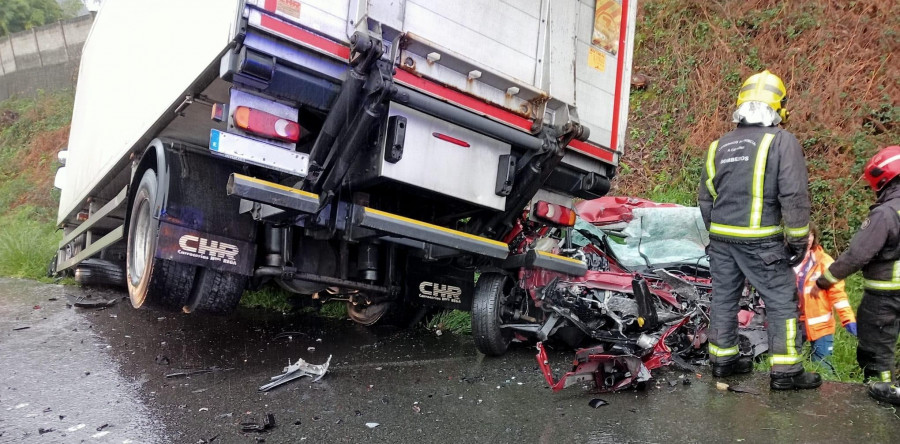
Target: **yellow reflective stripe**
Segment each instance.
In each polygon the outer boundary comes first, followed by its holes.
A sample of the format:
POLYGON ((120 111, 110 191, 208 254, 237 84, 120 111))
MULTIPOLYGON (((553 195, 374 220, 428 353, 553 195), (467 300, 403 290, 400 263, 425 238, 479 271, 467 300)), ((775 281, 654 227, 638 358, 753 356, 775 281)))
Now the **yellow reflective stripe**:
POLYGON ((882 382, 891 382, 892 380, 892 376, 890 371, 882 371, 880 375, 881 377, 882 382))
POLYGON ((823 274, 822 276, 829 282, 833 284, 835 284, 839 282, 839 280, 833 276, 829 269, 826 269, 823 274))
POLYGON ((892 281, 895 282, 900 282, 900 260, 894 262, 892 276, 892 281))
POLYGON ((809 225, 799 228, 786 228, 785 231, 788 236, 793 237, 805 237, 809 235, 809 225))
POLYGON ((788 365, 799 364, 802 360, 802 356, 775 355, 774 355, 769 359, 770 365, 788 365))
POLYGON ((716 173, 715 162, 715 156, 718 143, 718 140, 711 142, 709 147, 706 165, 707 172, 708 178, 706 182, 706 186, 714 201, 718 196, 713 183, 713 179, 716 173))
POLYGON ((864 288, 875 290, 900 290, 900 282, 884 281, 868 280, 864 280, 864 288))
POLYGON ((760 227, 762 215, 764 186, 766 164, 769 148, 774 137, 774 134, 769 133, 764 135, 758 150, 753 174, 750 222, 749 226, 755 228, 760 227))
POLYGON ((797 318, 790 318, 785 320, 786 326, 786 350, 788 355, 793 356, 797 356, 798 354, 796 347, 797 322, 797 318))
POLYGON ((737 355, 739 351, 737 345, 731 347, 725 348, 721 348, 710 342, 708 344, 708 349, 710 354, 719 357, 724 357, 737 355))
POLYGON ((756 238, 765 237, 781 233, 784 229, 780 226, 760 227, 751 228, 745 227, 733 226, 715 223, 711 223, 709 232, 715 234, 733 237, 756 238))

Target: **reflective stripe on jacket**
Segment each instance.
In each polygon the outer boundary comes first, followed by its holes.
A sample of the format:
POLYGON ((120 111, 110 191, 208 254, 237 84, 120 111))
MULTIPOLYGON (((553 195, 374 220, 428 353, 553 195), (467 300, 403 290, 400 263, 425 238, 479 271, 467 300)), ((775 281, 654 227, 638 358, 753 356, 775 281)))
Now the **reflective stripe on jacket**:
POLYGON ((808 341, 813 341, 827 335, 833 335, 835 331, 835 324, 832 311, 836 310, 843 326, 857 321, 844 290, 844 282, 840 281, 827 290, 821 290, 816 297, 811 295, 816 281, 828 268, 834 261, 832 257, 825 252, 821 246, 816 246, 797 268, 807 267, 808 262, 812 261, 812 266, 805 276, 804 282, 798 282, 798 287, 802 287, 800 298, 800 320, 805 322, 806 333, 808 341))
POLYGON ((712 238, 728 242, 752 241, 779 238, 785 234, 793 239, 804 239, 808 236, 810 204, 808 193, 808 178, 805 160, 800 145, 791 133, 774 127, 749 126, 741 125, 710 145, 702 171, 699 192, 699 202, 702 216, 712 238))

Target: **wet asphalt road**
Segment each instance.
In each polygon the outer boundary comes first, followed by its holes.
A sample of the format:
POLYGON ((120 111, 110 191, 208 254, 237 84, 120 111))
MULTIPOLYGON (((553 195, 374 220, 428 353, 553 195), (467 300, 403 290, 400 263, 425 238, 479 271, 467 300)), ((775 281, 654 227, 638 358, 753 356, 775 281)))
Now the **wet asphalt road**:
MULTIPOLYGON (((594 442, 835 442, 900 443, 900 419, 893 410, 868 399, 860 385, 827 383, 817 392, 770 393, 764 373, 727 381, 756 390, 759 394, 720 392, 706 372, 700 376, 662 369, 648 390, 598 395, 577 386, 552 394, 537 369, 532 347, 520 346, 497 360, 476 353, 470 337, 387 329, 367 329, 348 322, 246 309, 229 318, 204 318, 132 309, 126 301, 104 311, 66 307, 65 295, 122 296, 114 292, 0 279, 0 442, 218 443, 373 442, 594 442), (298 357, 313 363, 322 363, 332 354, 330 372, 317 384, 303 378, 264 394, 256 389, 298 357), (274 414, 277 426, 266 433, 241 433, 240 422, 262 421, 265 412, 274 414), (208 373, 185 377, 165 378, 181 369, 215 369, 208 373), (587 403, 598 396, 610 404, 593 410, 587 403)), ((572 357, 567 352, 550 352, 558 373, 572 357)))

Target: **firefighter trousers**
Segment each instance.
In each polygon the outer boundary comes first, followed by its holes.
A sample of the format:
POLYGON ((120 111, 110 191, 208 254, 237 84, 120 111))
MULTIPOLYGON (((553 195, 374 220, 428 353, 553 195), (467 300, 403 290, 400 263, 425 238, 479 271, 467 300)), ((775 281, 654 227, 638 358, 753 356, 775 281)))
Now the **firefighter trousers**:
POLYGON ((798 298, 795 273, 787 263, 787 255, 783 241, 778 240, 744 244, 723 242, 711 239, 709 249, 712 284, 711 318, 709 332, 709 349, 711 362, 718 365, 727 364, 739 358, 738 318, 739 304, 746 278, 762 297, 766 310, 768 340, 772 375, 795 375, 803 370, 800 338, 798 326, 798 298))
POLYGON ((893 374, 895 363, 895 352, 897 340, 900 333, 900 292, 874 292, 865 290, 859 307, 857 316, 859 344, 857 350, 857 361, 867 377, 878 381, 889 382, 893 380, 893 374))

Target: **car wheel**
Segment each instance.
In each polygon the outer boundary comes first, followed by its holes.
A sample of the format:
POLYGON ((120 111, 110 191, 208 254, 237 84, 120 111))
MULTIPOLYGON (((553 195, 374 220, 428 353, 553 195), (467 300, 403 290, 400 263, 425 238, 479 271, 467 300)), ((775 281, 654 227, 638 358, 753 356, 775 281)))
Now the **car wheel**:
POLYGON ((472 332, 475 344, 479 351, 490 356, 501 356, 506 352, 513 337, 513 331, 501 328, 503 308, 509 301, 514 289, 515 283, 513 279, 508 276, 497 273, 485 273, 479 277, 473 298, 472 313, 472 332))

